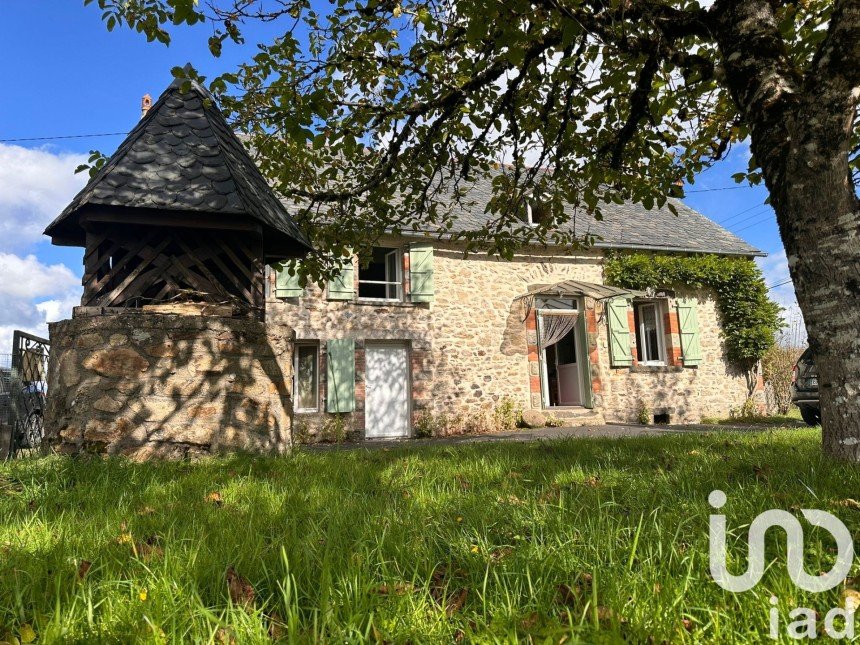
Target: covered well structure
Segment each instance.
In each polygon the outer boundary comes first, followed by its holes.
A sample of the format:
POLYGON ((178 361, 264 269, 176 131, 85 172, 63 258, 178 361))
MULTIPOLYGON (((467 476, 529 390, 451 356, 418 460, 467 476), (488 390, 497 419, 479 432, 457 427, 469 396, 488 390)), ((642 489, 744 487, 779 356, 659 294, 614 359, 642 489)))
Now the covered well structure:
POLYGON ((64 451, 90 450, 143 456, 156 455, 177 456, 220 449, 281 451, 290 444, 292 347, 289 333, 279 330, 277 343, 270 340, 265 327, 265 265, 305 255, 311 247, 203 87, 196 83, 178 80, 171 84, 105 164, 46 231, 54 244, 84 247, 84 293, 72 319, 52 325, 46 437, 64 451))

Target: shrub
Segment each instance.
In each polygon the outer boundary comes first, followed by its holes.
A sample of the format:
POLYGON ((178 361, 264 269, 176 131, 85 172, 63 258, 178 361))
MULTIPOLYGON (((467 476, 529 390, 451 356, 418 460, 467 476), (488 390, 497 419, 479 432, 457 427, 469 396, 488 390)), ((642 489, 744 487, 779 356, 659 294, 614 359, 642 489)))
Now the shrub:
POLYGON ((425 410, 420 413, 414 425, 414 433, 417 438, 427 438, 435 436, 439 434, 444 434, 444 426, 440 426, 438 421, 431 412, 425 410), (439 432, 441 429, 443 432, 439 432))
POLYGON ((763 377, 767 386, 768 400, 768 411, 784 415, 788 412, 791 404, 791 381, 793 368, 803 350, 796 347, 774 345, 764 354, 762 361, 763 377))
POLYGON ((638 423, 644 425, 649 425, 652 419, 651 415, 651 411, 645 402, 641 402, 637 417, 638 423))
POLYGON ((509 431, 514 430, 522 424, 522 408, 519 403, 510 397, 503 397, 493 412, 493 419, 496 431, 509 431))
POLYGON ((555 416, 550 414, 545 414, 547 427, 561 427, 565 426, 564 421, 555 416))
POLYGON ((320 434, 322 441, 332 443, 341 443, 346 440, 347 428, 345 415, 339 414, 328 415, 321 429, 320 434))

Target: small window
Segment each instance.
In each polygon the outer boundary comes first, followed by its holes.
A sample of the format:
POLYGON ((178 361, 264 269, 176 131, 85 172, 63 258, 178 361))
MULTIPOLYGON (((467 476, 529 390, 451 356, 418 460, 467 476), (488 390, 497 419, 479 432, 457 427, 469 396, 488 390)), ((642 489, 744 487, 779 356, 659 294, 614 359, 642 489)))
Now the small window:
POLYGON ((399 249, 379 247, 374 247, 369 261, 366 265, 362 261, 359 268, 359 298, 398 301, 402 299, 402 285, 401 254, 399 249))
POLYGON ((658 302, 636 303, 634 308, 636 329, 637 353, 637 359, 640 364, 646 364, 660 365, 665 364, 666 360, 661 309, 658 302))
POLYGON ((294 403, 296 412, 313 412, 318 411, 319 389, 319 347, 317 343, 302 343, 296 345, 294 359, 294 403))

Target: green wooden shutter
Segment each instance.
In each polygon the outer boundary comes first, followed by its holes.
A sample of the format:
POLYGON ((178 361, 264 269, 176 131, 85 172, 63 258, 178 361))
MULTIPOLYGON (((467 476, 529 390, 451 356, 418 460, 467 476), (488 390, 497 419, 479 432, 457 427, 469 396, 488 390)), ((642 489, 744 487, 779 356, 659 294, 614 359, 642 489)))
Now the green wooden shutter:
POLYGON ((326 411, 331 412, 352 412, 355 408, 355 345, 353 339, 333 339, 327 341, 327 400, 326 411))
POLYGON ((434 298, 434 267, 433 248, 432 244, 418 243, 410 245, 409 269, 410 273, 411 302, 432 302, 434 298))
POLYGON ((702 354, 695 300, 686 298, 678 299, 676 304, 678 316, 683 365, 688 366, 698 366, 702 360, 702 354))
POLYGON ((633 365, 628 318, 628 303, 626 297, 617 297, 607 301, 606 306, 609 330, 610 360, 612 367, 625 367, 633 365))
POLYGON ((299 282, 298 267, 298 261, 294 260, 285 262, 282 269, 276 273, 276 288, 275 293, 276 297, 280 298, 301 297, 304 291, 299 282), (293 272, 292 276, 289 271, 293 272))
POLYGON ((591 373, 590 355, 588 343, 587 331, 585 315, 581 314, 578 318, 576 332, 579 337, 579 346, 582 355, 577 357, 579 366, 581 387, 582 403, 583 407, 590 409, 594 407, 591 373))
POLYGON ((328 299, 333 300, 351 300, 354 295, 354 266, 351 254, 341 261, 340 269, 338 275, 328 282, 328 299))

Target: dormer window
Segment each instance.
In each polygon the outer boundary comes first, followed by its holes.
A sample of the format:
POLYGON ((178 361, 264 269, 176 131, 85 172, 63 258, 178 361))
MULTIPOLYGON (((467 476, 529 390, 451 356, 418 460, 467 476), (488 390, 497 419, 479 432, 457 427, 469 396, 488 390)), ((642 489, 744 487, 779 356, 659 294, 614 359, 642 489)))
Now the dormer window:
POLYGON ((532 226, 537 226, 544 223, 549 218, 549 209, 543 202, 528 202, 526 205, 526 222, 532 226))

